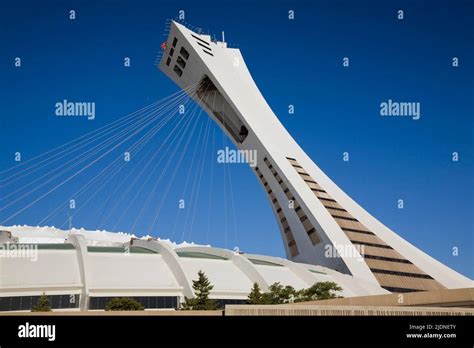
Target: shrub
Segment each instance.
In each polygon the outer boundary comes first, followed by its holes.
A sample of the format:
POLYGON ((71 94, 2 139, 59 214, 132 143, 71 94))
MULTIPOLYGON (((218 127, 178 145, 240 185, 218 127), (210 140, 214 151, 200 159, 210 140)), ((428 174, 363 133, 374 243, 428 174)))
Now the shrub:
POLYGON ((320 282, 316 283, 308 289, 303 289, 301 299, 303 301, 308 301, 328 299, 337 298, 336 293, 343 289, 334 282, 325 281, 327 282, 320 282))
POLYGON ((309 288, 296 291, 292 286, 284 286, 277 282, 269 286, 269 291, 264 293, 261 292, 258 284, 254 283, 250 293, 249 293, 247 302, 250 304, 281 304, 293 302, 300 302, 336 298, 337 292, 343 289, 334 282, 318 282, 309 288))
POLYGON ((112 298, 107 304, 105 308, 106 311, 133 311, 144 310, 144 306, 137 301, 133 299, 129 298, 112 298))

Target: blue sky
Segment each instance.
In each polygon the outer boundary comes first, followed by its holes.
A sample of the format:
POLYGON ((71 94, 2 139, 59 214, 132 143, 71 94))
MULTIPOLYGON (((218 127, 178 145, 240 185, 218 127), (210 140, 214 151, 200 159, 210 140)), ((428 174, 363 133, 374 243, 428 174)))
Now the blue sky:
MULTIPOLYGON (((472 1, 432 1, 427 4, 420 1, 281 1, 265 2, 241 1, 175 2, 153 1, 47 1, 43 2, 5 1, 0 5, 0 72, 1 102, 0 171, 12 167, 14 152, 20 152, 26 160, 98 128, 177 91, 177 87, 152 65, 162 41, 166 18, 176 17, 180 9, 185 11, 186 21, 217 35, 224 29, 228 43, 239 47, 258 86, 277 116, 312 159, 344 190, 367 210, 396 232, 434 257, 466 275, 473 277, 473 137, 474 91, 472 1), (406 118, 384 118, 379 115, 379 104, 388 99, 421 103, 421 118, 417 121, 406 118), (96 119, 55 117, 54 104, 63 100, 96 102, 96 119), (404 9, 405 20, 400 21, 395 17, 398 9, 404 9), (342 57, 350 57, 350 68, 342 67, 342 57), (451 67, 451 57, 459 57, 459 68, 451 67), (14 67, 14 57, 21 57, 22 67, 14 67), (124 57, 131 57, 130 68, 123 67, 124 57), (295 105, 295 115, 288 115, 288 104, 295 105), (290 21, 287 16, 290 9, 295 10, 295 20, 290 21), (76 20, 69 20, 68 11, 76 10, 76 20), (345 150, 350 154, 350 162, 341 161, 345 150), (404 209, 397 209, 397 199, 404 199, 404 209), (459 152, 459 162, 453 162, 451 154, 459 152), (459 256, 452 256, 452 247, 459 247, 459 256)), ((207 116, 199 115, 194 133, 189 128, 189 148, 178 147, 175 156, 184 152, 173 181, 164 179, 155 185, 164 167, 152 161, 134 187, 124 176, 140 171, 139 157, 145 162, 173 128, 173 119, 124 170, 111 177, 107 184, 93 186, 76 200, 81 211, 71 211, 63 203, 90 178, 80 175, 11 220, 7 224, 36 224, 59 205, 58 212, 45 223, 60 227, 71 213, 74 227, 136 232, 139 236, 149 231, 156 236, 232 248, 236 246, 247 252, 284 256, 283 247, 271 208, 258 182, 246 165, 222 165, 214 162, 216 150, 229 144, 215 125, 209 124, 206 149, 204 133, 199 134, 200 127, 208 127, 207 116), (203 164, 202 180, 191 167, 195 148, 203 164), (184 196, 188 209, 179 212, 177 201, 184 196), (193 186, 197 199, 191 200, 193 186)), ((3 194, 11 193, 44 174, 50 178, 58 171, 52 166, 2 189, 3 194)), ((42 194, 39 190, 0 214, 3 220, 42 194)), ((91 178, 109 163, 106 157, 90 170, 91 178)))

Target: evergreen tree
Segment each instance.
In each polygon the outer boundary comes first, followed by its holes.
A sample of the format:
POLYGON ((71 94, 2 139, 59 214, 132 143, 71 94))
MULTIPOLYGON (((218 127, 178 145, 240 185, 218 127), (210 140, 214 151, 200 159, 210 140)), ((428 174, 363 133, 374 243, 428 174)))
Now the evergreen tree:
POLYGON ((195 297, 190 299, 185 298, 185 303, 182 309, 203 310, 212 310, 217 309, 217 301, 209 299, 210 292, 213 288, 213 286, 208 279, 204 272, 198 271, 198 280, 193 280, 193 288, 195 297))
POLYGON ((263 295, 259 286, 256 282, 253 285, 253 286, 250 293, 249 293, 247 302, 250 304, 264 304, 263 295))
POLYGON ((31 311, 34 312, 48 312, 52 311, 51 308, 48 296, 47 297, 45 293, 43 293, 38 300, 37 304, 33 307, 31 311))

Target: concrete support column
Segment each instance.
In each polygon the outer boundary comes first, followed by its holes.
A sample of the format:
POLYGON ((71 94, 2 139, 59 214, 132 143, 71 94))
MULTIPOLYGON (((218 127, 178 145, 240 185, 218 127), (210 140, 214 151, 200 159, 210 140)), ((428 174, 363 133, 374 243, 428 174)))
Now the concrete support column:
POLYGON ((194 297, 194 293, 192 289, 192 285, 191 281, 187 278, 179 260, 179 257, 174 250, 174 249, 165 243, 157 240, 143 240, 135 239, 130 242, 130 245, 136 246, 157 252, 161 255, 171 271, 173 275, 177 281, 183 289, 183 293, 186 297, 190 298, 194 297))
POLYGON ((233 253, 229 252, 231 255, 231 259, 235 266, 245 274, 253 283, 257 283, 263 292, 267 292, 269 288, 269 284, 264 278, 258 271, 252 262, 245 257, 238 253, 233 253))
POLYGON ((79 307, 81 311, 87 311, 89 307, 89 287, 88 289, 89 281, 88 282, 89 274, 89 267, 88 260, 87 243, 85 237, 79 234, 69 234, 66 242, 74 245, 76 252, 77 259, 79 267, 79 271, 81 279, 82 287, 82 291, 81 291, 79 307))

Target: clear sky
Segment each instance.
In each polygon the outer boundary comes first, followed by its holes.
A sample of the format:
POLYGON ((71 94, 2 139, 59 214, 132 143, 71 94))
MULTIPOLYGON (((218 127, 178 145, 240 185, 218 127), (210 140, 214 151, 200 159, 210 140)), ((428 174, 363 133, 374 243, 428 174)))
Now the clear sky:
MULTIPOLYGON (((166 19, 176 17, 180 9, 185 11, 186 21, 220 37, 223 29, 231 46, 239 47, 258 86, 277 116, 312 159, 344 190, 368 211, 401 236, 444 263, 470 277, 474 277, 473 264, 474 192, 473 177, 474 54, 473 1, 188 1, 138 1, 2 1, 0 8, 0 123, 0 171, 15 165, 14 154, 20 152, 24 161, 65 143, 178 91, 177 87, 153 66, 153 62, 165 37, 163 33, 166 19), (96 119, 55 117, 55 104, 63 99, 96 103, 96 119), (421 119, 380 117, 380 103, 389 100, 421 103, 421 119), (350 67, 342 67, 342 57, 349 57, 350 67), (288 115, 288 104, 295 105, 295 115, 288 115), (288 10, 295 10, 295 20, 288 20, 288 10), (131 57, 131 67, 124 67, 124 57, 131 57), (452 57, 459 57, 459 67, 452 67, 452 57), (76 20, 69 20, 70 9, 76 10, 76 20), (404 10, 404 20, 397 20, 398 9, 404 10), (460 161, 452 162, 452 152, 458 152, 460 161), (342 161, 343 152, 349 152, 349 162, 342 161), (404 199, 404 209, 397 208, 398 199, 404 199), (21 67, 15 67, 15 57, 21 58, 21 67), (459 255, 453 257, 453 247, 458 247, 459 255)), ((179 242, 183 239, 255 253, 284 256, 282 241, 269 203, 253 173, 243 164, 222 165, 216 162, 216 151, 231 143, 223 139, 221 131, 202 114, 190 120, 188 129, 175 116, 122 170, 109 171, 76 198, 77 208, 71 211, 65 202, 112 161, 108 156, 4 224, 36 224, 48 217, 43 224, 66 227, 69 213, 75 227, 132 232, 142 236, 147 233, 179 242), (161 144, 168 149, 168 158, 162 154, 152 157, 161 144), (185 198, 186 209, 178 210, 178 201, 185 198)), ((61 176, 61 169, 70 157, 9 184, 9 178, 1 188, 0 221, 4 220, 77 171, 80 165, 61 176)))

